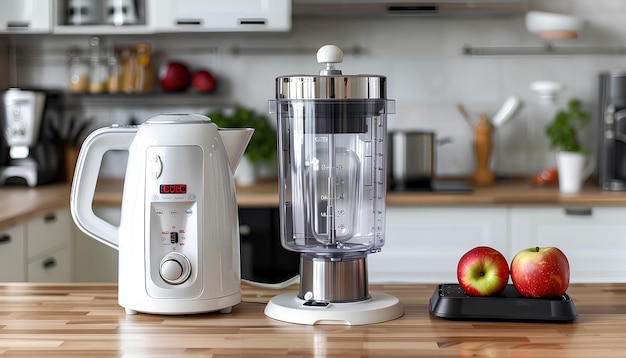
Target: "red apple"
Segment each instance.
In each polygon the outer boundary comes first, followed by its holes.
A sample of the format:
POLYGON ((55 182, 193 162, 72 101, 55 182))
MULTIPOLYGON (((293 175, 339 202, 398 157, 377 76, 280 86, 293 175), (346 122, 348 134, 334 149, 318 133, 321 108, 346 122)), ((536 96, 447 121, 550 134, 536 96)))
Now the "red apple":
POLYGON ((457 276, 459 284, 466 294, 473 296, 490 296, 497 295, 502 292, 508 283, 509 273, 509 267, 506 259, 498 250, 485 246, 480 246, 474 248, 463 255, 459 261, 457 269, 457 276))
POLYGON ((192 78, 192 85, 196 91, 201 92, 211 92, 215 90, 217 86, 217 82, 213 75, 209 71, 205 70, 198 70, 193 73, 192 78))
POLYGON ((568 287, 570 278, 570 271, 568 259, 562 251, 555 247, 533 247, 521 251, 513 258, 510 269, 512 281, 516 289, 522 296, 538 298, 560 297, 565 293, 568 287))
POLYGON ((165 91, 183 91, 189 86, 190 78, 190 74, 188 69, 186 65, 182 63, 178 62, 168 62, 161 67, 159 73, 159 78, 161 86, 165 91))

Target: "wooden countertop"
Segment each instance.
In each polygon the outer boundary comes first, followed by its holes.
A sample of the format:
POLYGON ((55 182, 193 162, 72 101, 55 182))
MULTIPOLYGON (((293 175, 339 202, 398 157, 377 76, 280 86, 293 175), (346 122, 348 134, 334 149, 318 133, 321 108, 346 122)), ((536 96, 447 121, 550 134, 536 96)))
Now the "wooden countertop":
POLYGON ((117 286, 80 284, 18 284, 0 284, 0 356, 15 357, 181 357, 185 356, 316 357, 408 356, 415 357, 626 357, 626 284, 573 284, 568 291, 574 302, 579 318, 572 323, 541 323, 458 321, 440 319, 429 314, 428 301, 436 285, 372 285, 369 290, 386 292, 399 298, 404 307, 404 316, 393 321, 361 326, 337 326, 331 325, 309 326, 286 323, 270 319, 263 314, 266 300, 282 291, 271 291, 243 286, 243 302, 235 306, 230 314, 212 313, 182 316, 166 316, 142 314, 128 317, 117 303, 117 286))
POLYGON ((69 199, 70 187, 65 183, 45 185, 32 188, 23 186, 8 186, 0 187, 0 230, 26 222, 31 219, 62 208, 69 207, 69 199))
MULTIPOLYGON (((552 205, 567 206, 626 206, 626 192, 612 192, 600 190, 596 185, 590 184, 585 185, 582 192, 576 195, 561 195, 556 186, 533 187, 528 182, 517 180, 484 187, 474 187, 471 193, 389 192, 387 196, 387 204, 391 207, 447 206, 451 207, 468 206, 516 206, 529 205, 548 206, 552 205)), ((18 186, 0 187, 0 230, 19 224, 49 211, 69 207, 69 185, 65 183, 58 183, 31 188, 18 186)), ((240 207, 274 207, 278 205, 278 184, 274 181, 265 181, 252 186, 237 188, 237 199, 240 207)), ((109 205, 120 206, 123 181, 119 179, 104 179, 99 181, 94 199, 95 205, 109 205)))
MULTIPOLYGON (((515 180, 482 187, 474 187, 472 192, 466 193, 403 192, 387 192, 387 206, 474 206, 515 205, 560 205, 583 206, 626 206, 626 192, 615 192, 603 191, 595 185, 591 184, 585 185, 581 193, 574 195, 561 195, 556 185, 544 186, 531 186, 528 182, 521 180, 515 180)), ((274 181, 264 181, 252 186, 237 186, 237 199, 240 207, 269 207, 278 205, 278 184, 274 181)), ((98 190, 94 199, 101 204, 120 205, 123 183, 119 180, 104 180, 98 184, 98 190)))

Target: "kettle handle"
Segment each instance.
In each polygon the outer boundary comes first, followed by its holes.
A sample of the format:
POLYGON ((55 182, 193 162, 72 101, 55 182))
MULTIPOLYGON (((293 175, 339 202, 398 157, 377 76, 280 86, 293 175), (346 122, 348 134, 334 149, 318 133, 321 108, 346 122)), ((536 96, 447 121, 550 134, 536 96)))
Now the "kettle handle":
POLYGON ((118 250, 118 231, 119 227, 111 224, 95 215, 92 205, 99 172, 103 157, 106 152, 112 150, 123 150, 128 151, 137 131, 138 127, 134 126, 117 127, 117 126, 98 129, 91 133, 85 140, 80 150, 73 179, 70 197, 70 208, 73 220, 81 231, 95 239, 113 248, 118 250))

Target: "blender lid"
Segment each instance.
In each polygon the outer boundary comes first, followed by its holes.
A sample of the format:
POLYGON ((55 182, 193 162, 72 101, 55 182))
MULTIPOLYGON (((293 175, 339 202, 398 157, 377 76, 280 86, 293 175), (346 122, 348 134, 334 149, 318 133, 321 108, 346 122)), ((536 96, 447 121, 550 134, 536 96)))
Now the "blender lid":
POLYGON ((337 99, 350 100, 386 99, 386 77, 378 75, 343 75, 341 71, 335 68, 335 64, 343 62, 343 52, 336 45, 325 45, 317 51, 317 63, 323 63, 327 66, 320 71, 320 75, 300 75, 282 76, 276 78, 276 99, 283 100, 312 100, 337 99))

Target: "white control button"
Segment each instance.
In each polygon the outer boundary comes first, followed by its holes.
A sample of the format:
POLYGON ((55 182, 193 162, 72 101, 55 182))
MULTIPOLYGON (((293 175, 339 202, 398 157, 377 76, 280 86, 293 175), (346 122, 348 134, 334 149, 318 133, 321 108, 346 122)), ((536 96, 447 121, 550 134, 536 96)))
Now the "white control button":
POLYGON ((181 277, 183 270, 182 265, 178 261, 172 260, 167 260, 161 264, 161 275, 165 281, 174 281, 181 277))
POLYGON ((150 166, 150 172, 153 179, 157 179, 161 176, 163 169, 163 164, 161 159, 159 155, 154 155, 151 159, 149 164, 150 166))
POLYGON ((160 263, 160 277, 166 282, 173 285, 181 284, 188 280, 192 271, 190 260, 184 255, 177 252, 172 252, 163 257, 160 263))

